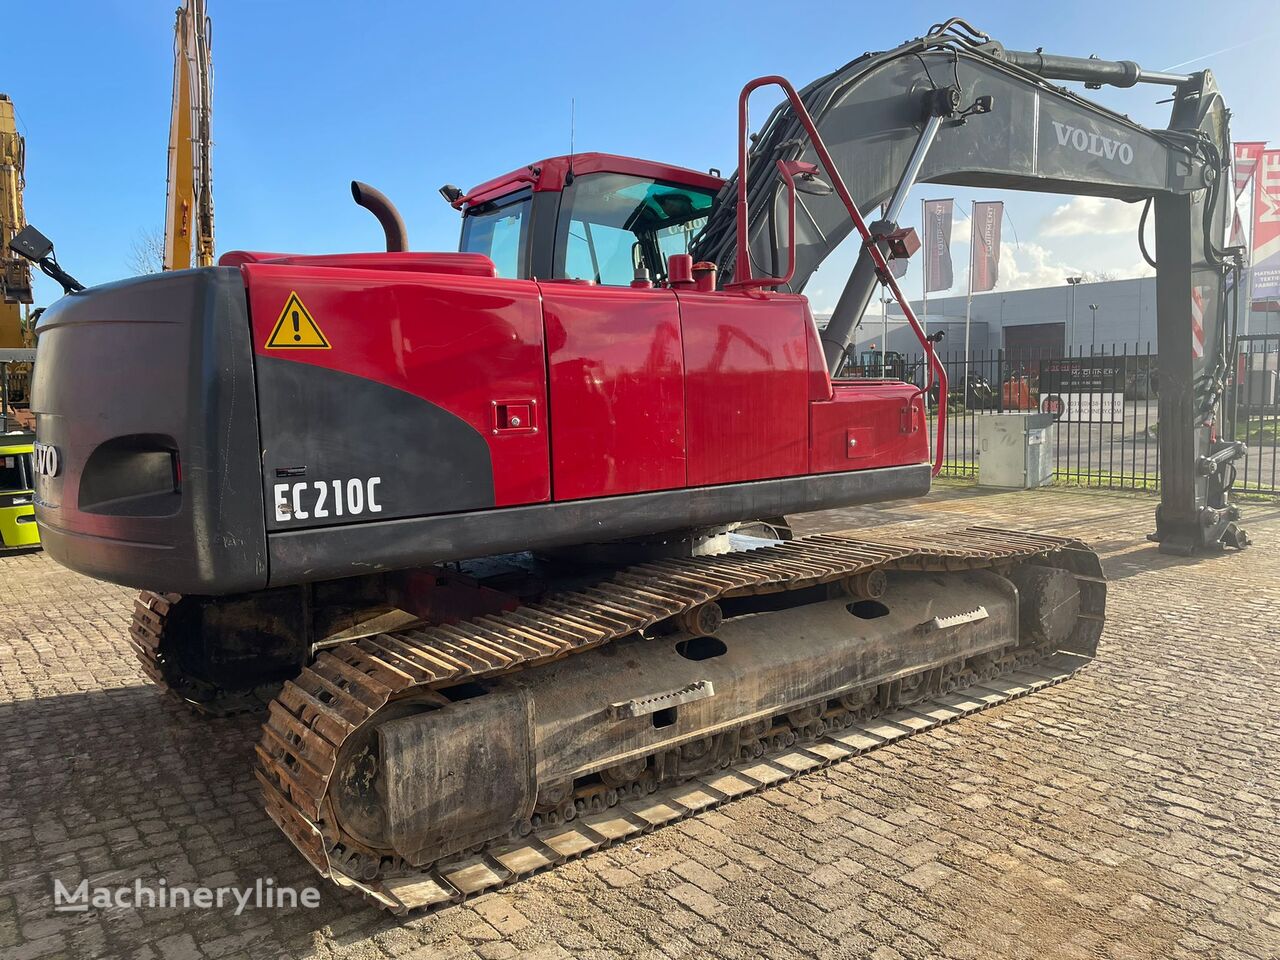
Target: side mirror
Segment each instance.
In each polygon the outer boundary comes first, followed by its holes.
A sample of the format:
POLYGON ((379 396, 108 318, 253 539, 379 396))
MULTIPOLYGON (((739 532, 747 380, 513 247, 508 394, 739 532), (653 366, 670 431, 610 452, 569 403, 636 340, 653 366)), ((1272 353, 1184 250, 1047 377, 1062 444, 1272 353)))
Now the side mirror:
MULTIPOLYGON (((826 196, 833 193, 833 187, 817 176, 815 171, 801 172, 796 178, 795 187, 798 192, 815 196, 826 196)), ((814 166, 809 163, 802 166, 814 166)))
POLYGON ((27 259, 37 263, 52 253, 53 243, 32 225, 27 225, 10 240, 9 245, 12 250, 27 259))
POLYGON ((61 285, 65 294, 82 291, 85 287, 60 267, 53 253, 53 242, 29 224, 9 241, 9 247, 17 254, 35 263, 41 271, 61 285))

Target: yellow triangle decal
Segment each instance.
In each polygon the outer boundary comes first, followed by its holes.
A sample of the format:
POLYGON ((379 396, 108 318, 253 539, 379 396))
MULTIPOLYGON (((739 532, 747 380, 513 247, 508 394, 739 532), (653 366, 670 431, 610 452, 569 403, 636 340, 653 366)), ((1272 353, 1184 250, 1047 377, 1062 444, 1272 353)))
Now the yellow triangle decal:
POLYGON ((291 292, 265 345, 265 349, 330 349, 331 345, 308 310, 303 304, 296 292, 291 292))

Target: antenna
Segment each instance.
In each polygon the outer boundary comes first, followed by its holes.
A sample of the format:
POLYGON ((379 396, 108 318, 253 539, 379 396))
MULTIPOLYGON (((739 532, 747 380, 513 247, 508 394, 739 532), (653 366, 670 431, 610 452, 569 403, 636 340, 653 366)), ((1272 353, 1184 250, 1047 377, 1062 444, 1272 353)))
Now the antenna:
POLYGON ((568 162, 568 169, 566 179, 566 185, 572 182, 573 178, 573 161, 575 141, 576 103, 576 98, 571 97, 570 147, 568 162))

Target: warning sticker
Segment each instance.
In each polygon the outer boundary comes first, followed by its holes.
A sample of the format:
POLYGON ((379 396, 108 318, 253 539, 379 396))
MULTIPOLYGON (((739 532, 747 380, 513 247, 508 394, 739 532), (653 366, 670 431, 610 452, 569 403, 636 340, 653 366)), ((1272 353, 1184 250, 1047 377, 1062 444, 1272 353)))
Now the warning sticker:
POLYGON ((302 302, 296 292, 291 292, 269 338, 265 345, 265 349, 330 349, 331 345, 312 316, 302 302))

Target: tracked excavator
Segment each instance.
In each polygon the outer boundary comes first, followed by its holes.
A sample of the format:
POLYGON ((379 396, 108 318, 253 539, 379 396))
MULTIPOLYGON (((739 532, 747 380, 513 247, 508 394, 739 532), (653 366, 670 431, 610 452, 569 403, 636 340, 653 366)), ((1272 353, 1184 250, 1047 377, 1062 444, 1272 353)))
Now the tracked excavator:
POLYGON ((1211 75, 1150 73, 1131 63, 1013 52, 957 20, 892 50, 865 55, 798 91, 779 76, 749 82, 739 100, 738 168, 732 177, 595 152, 545 159, 470 189, 441 189, 463 220, 458 252, 412 253, 394 206, 359 182, 353 196, 383 223, 386 251, 344 254, 226 253, 218 266, 143 277, 67 295, 41 318, 36 383, 37 513, 49 554, 87 575, 141 588, 130 635, 145 670, 159 685, 208 713, 266 707, 256 769, 270 816, 321 874, 398 912, 444 904, 1067 678, 1096 653, 1106 592, 1098 557, 1079 541, 989 528, 917 536, 870 531, 791 539, 783 518, 791 513, 927 495, 943 451, 946 375, 889 267, 920 244, 895 222, 917 181, 1109 196, 1154 204, 1158 268, 1163 496, 1156 535, 1169 550, 1244 544, 1229 497, 1233 445, 1218 441, 1214 428, 1227 365, 1227 114, 1211 75), (928 357, 929 383, 832 379, 876 285, 896 298, 928 357), (1175 104, 1169 130, 1148 130, 1053 83, 1167 85, 1175 104), (820 339, 801 290, 817 265, 853 230, 862 244, 834 321, 820 339), (781 89, 782 101, 752 139, 747 99, 764 85, 781 89), (868 225, 860 212, 885 201, 888 215, 868 225), (937 382, 941 409, 931 414, 924 395, 937 382))

